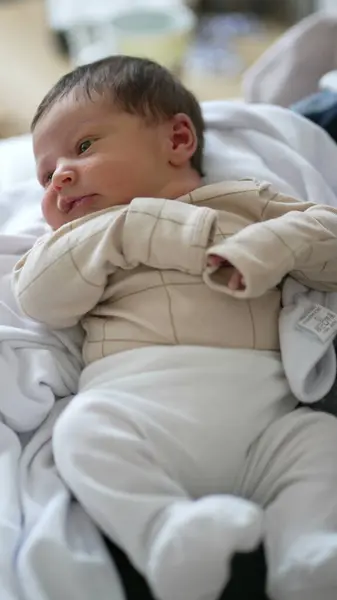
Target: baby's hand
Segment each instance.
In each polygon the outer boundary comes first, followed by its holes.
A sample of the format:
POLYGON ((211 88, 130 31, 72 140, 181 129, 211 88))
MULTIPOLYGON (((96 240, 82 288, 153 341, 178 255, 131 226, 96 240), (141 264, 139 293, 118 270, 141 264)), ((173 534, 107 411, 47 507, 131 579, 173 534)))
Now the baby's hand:
POLYGON ((208 265, 211 266, 220 268, 221 267, 231 269, 232 271, 228 281, 228 288, 234 291, 240 290, 244 290, 246 288, 245 281, 243 276, 230 262, 223 258, 216 255, 210 255, 208 258, 208 265))

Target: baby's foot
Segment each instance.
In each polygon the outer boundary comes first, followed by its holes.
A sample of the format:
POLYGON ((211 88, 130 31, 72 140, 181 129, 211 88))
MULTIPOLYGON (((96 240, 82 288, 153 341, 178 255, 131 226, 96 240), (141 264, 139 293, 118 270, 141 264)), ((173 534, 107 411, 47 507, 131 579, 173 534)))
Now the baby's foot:
POLYGON ((270 567, 268 587, 272 598, 276 600, 337 600, 337 534, 331 533, 322 533, 299 538, 288 551, 286 557, 278 567, 276 572, 270 567))
POLYGON ((260 508, 248 501, 231 496, 210 496, 197 501, 180 503, 167 510, 165 521, 154 541, 150 554, 148 566, 148 578, 158 600, 216 600, 230 577, 231 558, 235 552, 249 551, 258 546, 262 536, 262 512, 260 508))

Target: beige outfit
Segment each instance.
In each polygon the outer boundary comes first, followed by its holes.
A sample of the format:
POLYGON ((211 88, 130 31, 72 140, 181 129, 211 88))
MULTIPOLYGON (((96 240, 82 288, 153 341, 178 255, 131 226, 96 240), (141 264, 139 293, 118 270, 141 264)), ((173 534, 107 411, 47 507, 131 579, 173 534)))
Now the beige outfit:
POLYGON ((86 332, 84 359, 88 363, 114 353, 144 346, 163 345, 190 345, 271 350, 279 348, 278 331, 278 317, 280 306, 280 291, 276 286, 287 273, 315 288, 327 291, 337 289, 337 211, 333 208, 301 202, 277 193, 269 185, 250 180, 228 182, 202 187, 176 201, 159 199, 134 199, 129 206, 110 208, 77 220, 40 239, 29 253, 20 260, 15 269, 15 289, 22 310, 29 316, 54 328, 72 326, 80 320, 86 332), (243 273, 246 284, 245 292, 233 292, 227 288, 229 269, 220 269, 214 273, 206 264, 206 249, 226 258, 243 273))
POLYGON ((273 600, 331 600, 337 597, 337 540, 336 527, 337 459, 337 426, 334 417, 305 409, 293 410, 297 403, 289 391, 278 352, 257 351, 249 349, 277 349, 280 293, 276 286, 288 272, 322 290, 337 288, 337 210, 304 203, 274 193, 268 185, 248 180, 203 187, 177 201, 157 199, 136 199, 127 207, 111 208, 76 221, 41 239, 15 268, 15 288, 20 305, 28 315, 53 327, 67 327, 81 320, 87 334, 84 350, 85 360, 92 363, 82 371, 78 393, 58 419, 53 432, 53 451, 57 470, 97 525, 126 552, 136 568, 146 577, 157 600, 216 600, 229 577, 233 553, 252 550, 264 538, 268 567, 268 591, 273 600), (227 288, 228 270, 207 267, 207 254, 225 257, 243 273, 247 285, 244 291, 232 292, 227 288))

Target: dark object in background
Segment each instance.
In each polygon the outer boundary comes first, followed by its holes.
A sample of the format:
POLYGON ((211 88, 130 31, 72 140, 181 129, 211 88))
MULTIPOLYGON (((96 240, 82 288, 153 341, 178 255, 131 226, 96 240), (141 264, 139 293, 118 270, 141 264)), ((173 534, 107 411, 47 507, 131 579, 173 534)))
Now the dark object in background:
POLYGON ((199 7, 201 11, 212 12, 239 11, 246 12, 250 12, 270 20, 284 22, 288 24, 294 23, 314 12, 317 8, 317 4, 316 0, 284 0, 277 2, 270 0, 200 0, 199 7))
MULTIPOLYGON (((266 569, 263 548, 261 547, 253 553, 242 554, 238 554, 234 557, 232 565, 232 577, 226 589, 218 600, 269 600, 264 591, 266 575, 266 569)), ((126 600, 155 600, 143 578, 131 565, 125 554, 121 551, 109 540, 105 539, 110 554, 119 572, 122 582, 126 598, 126 600)))
POLYGON ((270 14, 273 10, 270 0, 201 0, 199 3, 199 10, 203 12, 214 12, 218 13, 225 12, 250 12, 255 14, 264 16, 270 14))
POLYGON ((333 139, 337 144, 337 93, 329 90, 323 90, 323 91, 313 94, 290 107, 292 110, 304 116, 324 129, 333 139))
POLYGON ((62 55, 69 56, 69 47, 66 36, 64 32, 54 32, 53 39, 56 48, 62 55))

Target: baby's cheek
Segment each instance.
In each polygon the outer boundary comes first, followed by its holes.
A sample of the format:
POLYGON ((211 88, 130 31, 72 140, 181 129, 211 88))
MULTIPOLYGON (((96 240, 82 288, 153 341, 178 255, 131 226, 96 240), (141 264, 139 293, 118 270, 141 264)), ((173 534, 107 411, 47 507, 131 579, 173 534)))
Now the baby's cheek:
POLYGON ((41 206, 41 210, 44 218, 48 225, 54 229, 60 228, 60 221, 62 216, 57 206, 57 195, 54 190, 50 189, 45 191, 42 199, 41 206))

